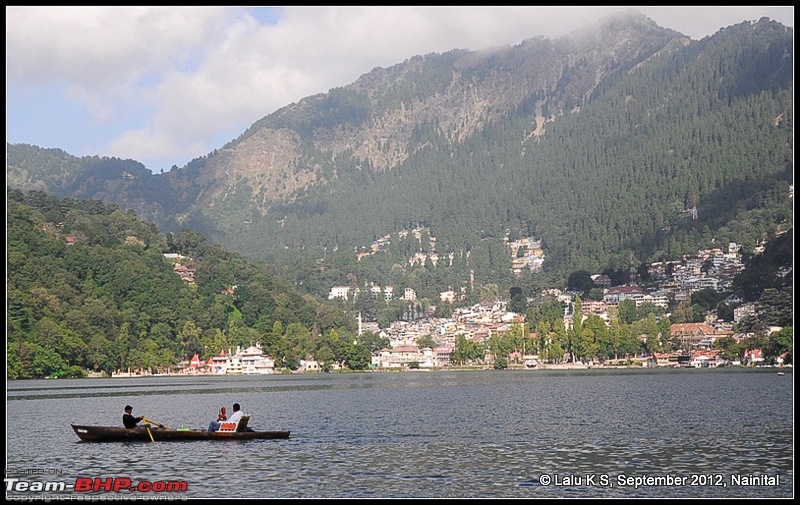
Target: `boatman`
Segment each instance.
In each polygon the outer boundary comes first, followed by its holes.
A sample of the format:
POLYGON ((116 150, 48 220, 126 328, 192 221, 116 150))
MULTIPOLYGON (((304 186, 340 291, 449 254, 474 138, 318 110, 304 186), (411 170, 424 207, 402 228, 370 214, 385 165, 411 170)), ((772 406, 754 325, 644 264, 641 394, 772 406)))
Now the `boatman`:
POLYGON ((124 409, 125 413, 122 418, 124 427, 130 429, 136 428, 138 423, 144 419, 143 415, 139 417, 134 417, 132 414, 133 407, 127 404, 124 409))

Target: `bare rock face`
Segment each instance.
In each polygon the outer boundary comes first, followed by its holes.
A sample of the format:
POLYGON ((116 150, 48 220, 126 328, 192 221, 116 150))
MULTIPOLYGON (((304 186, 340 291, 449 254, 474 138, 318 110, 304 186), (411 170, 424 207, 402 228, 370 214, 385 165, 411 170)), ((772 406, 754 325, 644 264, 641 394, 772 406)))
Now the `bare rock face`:
POLYGON ((299 188, 316 181, 315 171, 298 167, 300 138, 299 134, 289 129, 271 129, 263 128, 236 145, 219 151, 217 155, 209 159, 202 172, 201 180, 208 189, 204 197, 213 200, 224 200, 228 198, 232 190, 242 184, 248 186, 254 196, 252 203, 260 206, 271 200, 278 200, 299 188))
MULTIPOLYGON (((328 160, 344 152, 351 152, 351 163, 356 166, 366 162, 374 170, 389 170, 402 164, 414 153, 426 147, 411 143, 415 129, 431 125, 454 145, 462 143, 492 121, 500 120, 527 102, 532 102, 530 137, 546 135, 546 123, 565 113, 580 110, 575 105, 588 96, 604 78, 681 38, 676 32, 660 29, 647 18, 623 17, 605 22, 596 29, 553 41, 539 37, 527 40, 514 47, 499 47, 475 52, 456 50, 444 55, 416 56, 389 69, 377 68, 342 89, 363 96, 369 105, 369 119, 356 125, 346 122, 322 121, 304 132, 284 127, 272 128, 268 117, 261 121, 263 125, 231 147, 221 150, 209 159, 203 176, 213 180, 215 198, 224 197, 229 188, 244 182, 251 190, 259 207, 269 201, 285 199, 311 183, 325 183, 319 169, 323 159, 310 158, 300 153, 301 142, 308 143, 328 160)), ((283 116, 320 117, 319 107, 330 96, 317 94, 272 114, 277 124, 283 116)))
MULTIPOLYGON (((784 28, 767 21, 733 27, 696 43, 639 15, 606 20, 595 26, 558 39, 532 38, 515 45, 474 51, 460 49, 414 57, 391 67, 373 69, 351 84, 302 99, 256 121, 240 137, 221 148, 161 175, 152 174, 132 160, 83 159, 27 146, 13 146, 7 157, 7 186, 51 191, 57 195, 111 200, 170 231, 187 226, 252 257, 276 257, 297 247, 323 251, 362 245, 377 237, 436 216, 455 238, 489 226, 536 227, 551 250, 559 249, 565 262, 576 248, 560 226, 547 227, 552 215, 564 219, 569 212, 596 215, 598 211, 565 204, 558 195, 575 193, 556 168, 562 165, 578 168, 579 187, 595 185, 611 191, 630 174, 626 171, 610 176, 613 184, 598 176, 597 165, 612 171, 629 166, 675 175, 692 166, 661 157, 665 167, 642 163, 642 141, 675 134, 661 130, 689 114, 671 114, 666 122, 654 117, 665 110, 694 111, 698 89, 708 89, 720 108, 730 107, 734 96, 757 89, 791 89, 791 38, 784 28), (474 215, 469 229, 461 229, 464 212, 453 208, 472 198, 475 180, 488 181, 487 175, 513 179, 515 195, 524 197, 503 209, 502 194, 466 209, 491 208, 513 224, 474 215), (611 130, 622 140, 611 150, 599 138, 611 130), (718 68, 730 68, 723 79, 707 79, 718 68), (413 198, 427 199, 428 205, 407 205, 413 198), (427 189, 445 187, 449 199, 438 199, 442 192, 427 189), (709 80, 697 89, 697 79, 709 80), (563 184, 560 194, 552 185, 563 184)), ((675 194, 655 195, 651 186, 638 191, 652 199, 653 216, 667 215, 675 194)), ((784 128, 791 115, 782 94, 768 114, 773 129, 784 128)), ((600 221, 596 234, 638 239, 644 231, 637 223, 606 230, 600 221)), ((753 152, 763 145, 771 160, 788 143, 777 140, 774 148, 763 143, 747 148, 753 152)), ((697 117, 689 127, 711 126, 712 117, 697 117)), ((728 164, 720 163, 720 181, 732 178, 728 164)), ((667 156, 681 152, 670 139, 667 156)), ((683 149, 695 153, 697 146, 687 144, 683 149)))

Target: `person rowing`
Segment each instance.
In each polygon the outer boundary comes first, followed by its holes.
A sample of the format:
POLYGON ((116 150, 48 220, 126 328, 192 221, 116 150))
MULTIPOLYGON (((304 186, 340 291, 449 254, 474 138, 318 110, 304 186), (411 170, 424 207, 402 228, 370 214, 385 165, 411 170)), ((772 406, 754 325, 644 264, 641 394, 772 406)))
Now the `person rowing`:
POLYGON ((124 427, 128 429, 132 429, 137 427, 137 424, 143 420, 145 416, 134 417, 132 414, 133 407, 130 405, 126 405, 124 409, 124 414, 122 419, 124 427))

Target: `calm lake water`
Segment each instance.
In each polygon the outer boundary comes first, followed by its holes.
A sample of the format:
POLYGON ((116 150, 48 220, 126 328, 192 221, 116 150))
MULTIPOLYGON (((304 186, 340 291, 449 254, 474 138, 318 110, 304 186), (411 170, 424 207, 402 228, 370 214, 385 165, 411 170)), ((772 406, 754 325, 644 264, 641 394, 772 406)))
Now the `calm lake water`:
MULTIPOLYGON (((15 381, 7 382, 7 476, 25 481, 74 483, 77 478, 130 478, 132 482, 186 481, 186 493, 159 493, 160 498, 543 498, 566 497, 610 498, 657 497, 793 497, 793 373, 778 377, 775 370, 682 370, 664 370, 419 372, 15 381), (79 441, 69 424, 120 425, 125 404, 134 405, 134 413, 172 427, 206 427, 221 405, 230 406, 238 401, 256 430, 291 430, 291 439, 230 442, 87 443, 79 441), (778 485, 735 486, 732 475, 778 475, 778 485), (637 480, 650 476, 661 480, 636 486, 637 480), (666 478, 683 479, 684 485, 666 485, 666 478)), ((10 492, 6 495, 31 496, 42 492, 10 492)), ((146 496, 125 491, 123 496, 146 496)))

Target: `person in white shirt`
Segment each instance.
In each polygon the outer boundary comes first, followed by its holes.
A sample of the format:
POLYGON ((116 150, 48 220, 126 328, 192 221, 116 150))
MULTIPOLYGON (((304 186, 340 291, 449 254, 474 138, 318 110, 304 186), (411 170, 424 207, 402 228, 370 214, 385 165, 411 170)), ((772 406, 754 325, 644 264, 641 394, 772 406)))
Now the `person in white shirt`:
MULTIPOLYGON (((236 423, 238 424, 241 418, 244 414, 240 409, 240 405, 237 403, 233 403, 233 414, 229 417, 227 422, 232 423, 236 423)), ((239 431, 256 431, 249 427, 248 425, 243 428, 239 429, 239 431)))
POLYGON ((233 406, 233 414, 228 418, 227 422, 232 423, 238 423, 242 416, 243 416, 243 412, 240 410, 240 406, 238 403, 234 403, 233 406))

